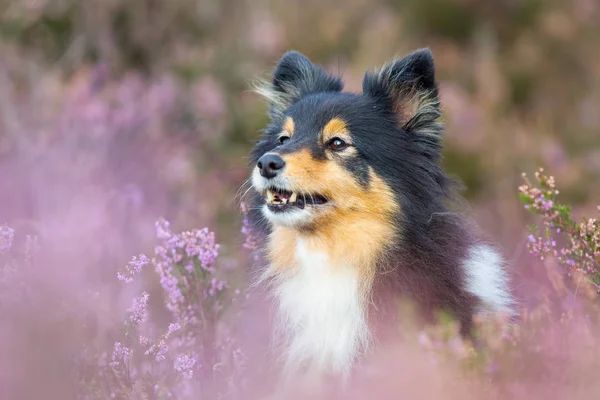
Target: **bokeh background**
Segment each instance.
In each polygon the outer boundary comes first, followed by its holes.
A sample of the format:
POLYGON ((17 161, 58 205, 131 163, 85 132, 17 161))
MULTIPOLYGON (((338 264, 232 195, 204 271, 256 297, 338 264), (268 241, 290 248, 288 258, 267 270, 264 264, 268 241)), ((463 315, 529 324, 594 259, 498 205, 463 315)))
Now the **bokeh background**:
POLYGON ((507 258, 513 261, 517 292, 524 302, 539 301, 540 291, 530 290, 548 278, 525 250, 526 225, 531 219, 518 200, 517 189, 523 171, 531 172, 541 165, 557 179, 563 201, 572 204, 576 215, 592 214, 600 196, 600 4, 594 0, 426 0, 291 0, 283 1, 261 0, 0 0, 0 223, 9 223, 19 232, 36 234, 48 248, 62 249, 51 254, 43 279, 61 291, 67 281, 105 295, 100 318, 109 327, 112 313, 131 301, 114 282, 115 274, 133 255, 149 250, 154 243, 153 222, 163 215, 178 230, 207 226, 216 233, 221 249, 220 265, 233 270, 248 263, 242 244, 238 189, 249 174, 245 157, 267 121, 265 103, 249 90, 255 77, 266 77, 284 50, 296 49, 345 79, 347 90, 359 91, 364 71, 423 46, 433 49, 447 128, 444 153, 447 170, 467 183, 465 194, 480 225, 501 246, 507 258))
POLYGON ((464 0, 400 1, 288 1, 134 0, 128 1, 2 0, 0 27, 2 117, 0 151, 3 162, 20 157, 19 173, 2 177, 2 219, 32 218, 43 209, 67 206, 56 194, 36 191, 36 180, 58 179, 69 189, 110 191, 138 210, 152 209, 185 226, 209 225, 228 241, 239 231, 240 221, 233 196, 247 175, 244 157, 266 122, 265 103, 248 89, 253 78, 266 76, 284 50, 296 49, 335 72, 343 73, 348 90, 359 90, 364 71, 421 46, 429 46, 435 54, 447 124, 445 159, 448 170, 467 182, 467 195, 490 233, 511 251, 511 239, 520 231, 523 217, 514 195, 521 173, 544 165, 559 181, 566 200, 581 208, 600 196, 600 55, 596 47, 600 31, 600 6, 593 0, 556 1, 524 0, 488 1, 464 0), (63 170, 44 169, 55 157, 72 166, 63 170), (111 178, 95 181, 93 177, 102 170, 111 178), (27 173, 27 185, 16 175, 27 173))

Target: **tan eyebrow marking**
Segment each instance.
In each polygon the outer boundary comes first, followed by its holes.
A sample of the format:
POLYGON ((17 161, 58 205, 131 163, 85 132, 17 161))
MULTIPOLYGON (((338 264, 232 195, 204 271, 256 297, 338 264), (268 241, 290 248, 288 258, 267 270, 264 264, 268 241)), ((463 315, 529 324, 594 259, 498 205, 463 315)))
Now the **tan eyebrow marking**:
POLYGON ((290 137, 294 135, 295 125, 294 121, 291 117, 287 116, 285 120, 283 126, 283 130, 282 134, 285 133, 289 134, 290 137))
POLYGON ((341 119, 336 117, 330 120, 324 127, 322 131, 321 138, 322 142, 324 143, 328 141, 334 137, 338 137, 343 139, 350 143, 351 143, 351 138, 350 133, 345 122, 341 119))

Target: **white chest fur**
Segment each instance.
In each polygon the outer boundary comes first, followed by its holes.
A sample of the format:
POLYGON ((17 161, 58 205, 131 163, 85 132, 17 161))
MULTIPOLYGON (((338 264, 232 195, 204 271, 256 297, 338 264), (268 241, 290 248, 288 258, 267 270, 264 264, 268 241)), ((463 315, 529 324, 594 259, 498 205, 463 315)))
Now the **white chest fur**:
POLYGON ((295 254, 296 266, 290 274, 277 280, 274 291, 278 306, 279 326, 285 339, 286 371, 288 375, 297 373, 305 367, 308 374, 334 373, 346 376, 350 371, 353 361, 369 346, 370 336, 366 318, 364 299, 359 279, 359 270, 350 265, 335 265, 326 252, 310 249, 303 239, 299 237, 295 254))

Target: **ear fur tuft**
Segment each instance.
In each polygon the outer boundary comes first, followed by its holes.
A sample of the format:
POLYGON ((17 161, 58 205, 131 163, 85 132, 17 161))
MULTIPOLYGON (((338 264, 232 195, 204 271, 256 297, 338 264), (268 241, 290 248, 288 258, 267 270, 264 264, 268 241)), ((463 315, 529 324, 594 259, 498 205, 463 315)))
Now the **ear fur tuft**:
POLYGON ((441 136, 443 126, 439 119, 441 115, 440 104, 435 76, 435 71, 432 53, 429 49, 419 49, 402 58, 395 59, 385 65, 375 72, 367 72, 363 80, 363 92, 368 95, 384 102, 397 117, 400 125, 403 130, 437 139, 441 136))
POLYGON ((266 98, 269 103, 269 114, 274 121, 283 117, 285 110, 304 96, 315 93, 326 92, 340 92, 343 88, 343 84, 340 79, 326 73, 323 68, 312 63, 307 57, 296 51, 289 51, 282 56, 274 70, 271 82, 258 82, 255 86, 254 91, 266 98))

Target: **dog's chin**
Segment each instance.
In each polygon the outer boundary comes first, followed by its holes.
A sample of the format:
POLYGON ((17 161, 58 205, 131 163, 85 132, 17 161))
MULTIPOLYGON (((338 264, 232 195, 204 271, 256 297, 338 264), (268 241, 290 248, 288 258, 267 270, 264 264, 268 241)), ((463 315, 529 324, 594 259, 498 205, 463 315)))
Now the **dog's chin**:
POLYGON ((293 229, 306 229, 315 223, 317 215, 316 216, 314 210, 308 209, 291 208, 286 210, 275 209, 271 205, 265 204, 262 209, 264 215, 268 221, 275 225, 281 226, 293 229))
POLYGON ((286 209, 281 209, 283 207, 264 204, 262 208, 263 215, 272 225, 281 226, 293 229, 302 230, 312 229, 317 223, 318 225, 320 219, 330 211, 332 206, 331 204, 315 206, 308 206, 303 209, 291 206, 286 209))

